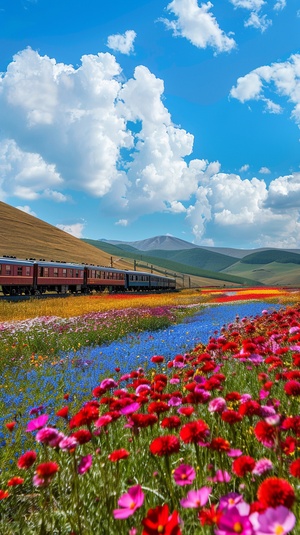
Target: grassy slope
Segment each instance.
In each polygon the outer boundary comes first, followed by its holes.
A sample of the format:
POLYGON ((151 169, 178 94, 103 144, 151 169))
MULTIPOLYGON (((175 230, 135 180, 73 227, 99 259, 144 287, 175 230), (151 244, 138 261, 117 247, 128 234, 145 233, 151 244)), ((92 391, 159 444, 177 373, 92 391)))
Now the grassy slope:
POLYGON ((268 264, 274 262, 286 264, 300 264, 300 254, 278 250, 267 250, 247 255, 242 260, 241 258, 241 263, 246 264, 268 264))
POLYGON ((237 276, 247 277, 249 279, 257 280, 266 285, 293 286, 300 286, 300 270, 299 265, 293 264, 273 262, 266 264, 249 264, 238 262, 224 271, 237 276))

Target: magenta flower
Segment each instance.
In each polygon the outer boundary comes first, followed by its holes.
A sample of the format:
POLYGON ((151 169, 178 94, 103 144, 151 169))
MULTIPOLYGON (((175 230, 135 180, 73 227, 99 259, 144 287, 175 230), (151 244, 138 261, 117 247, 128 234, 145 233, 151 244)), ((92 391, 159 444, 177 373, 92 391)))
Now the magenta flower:
POLYGON ((90 454, 86 456, 81 458, 80 462, 77 469, 78 474, 81 475, 83 474, 89 470, 92 464, 92 455, 90 454))
POLYGON ((180 503, 182 507, 187 508, 198 508, 202 506, 206 505, 209 495, 211 491, 211 487, 202 487, 201 489, 197 490, 192 490, 188 492, 187 497, 180 500, 180 503))
POLYGON ((218 529, 215 530, 215 535, 253 535, 253 528, 252 524, 249 519, 250 506, 244 502, 242 502, 233 507, 223 511, 218 524, 218 529))
POLYGON ((45 414, 43 414, 32 420, 28 422, 26 429, 26 432, 30 432, 33 431, 40 429, 46 424, 49 418, 49 416, 45 414))
POLYGON ((174 474, 174 479, 176 484, 182 486, 191 484, 194 480, 196 476, 196 473, 193 467, 189 465, 182 464, 177 468, 175 470, 173 476, 174 474))
POLYGON ((95 427, 101 427, 99 428, 106 426, 112 421, 112 417, 111 416, 107 414, 100 417, 95 423, 95 427))
POLYGON ((101 382, 100 387, 106 390, 108 390, 114 387, 115 389, 118 385, 113 378, 106 378, 101 382))
POLYGON ((61 433, 55 428, 48 427, 44 427, 37 432, 36 437, 36 441, 42 443, 47 444, 52 446, 51 442, 55 442, 54 448, 63 437, 62 433, 61 433))
POLYGON ((118 504, 122 509, 114 509, 113 514, 115 519, 125 519, 134 514, 137 508, 142 507, 144 500, 144 494, 140 485, 136 485, 128 489, 128 493, 124 494, 118 499, 118 504))
POLYGON ((182 399, 178 396, 173 396, 169 399, 168 404, 170 406, 180 406, 182 403, 182 399))
POLYGON ((231 492, 226 495, 221 497, 219 507, 221 510, 225 509, 229 509, 244 501, 242 495, 235 492, 231 492))
POLYGON ((64 451, 68 451, 74 449, 75 449, 78 443, 75 437, 63 437, 61 441, 59 443, 59 448, 64 451))
POLYGON ((131 414, 135 412, 140 408, 140 404, 138 402, 134 402, 120 409, 120 413, 123 415, 127 415, 131 414))
POLYGON ((285 535, 291 531, 294 528, 296 520, 295 515, 287 508, 283 506, 279 506, 275 508, 269 508, 264 512, 260 514, 256 512, 250 515, 250 520, 255 531, 255 535, 285 535))

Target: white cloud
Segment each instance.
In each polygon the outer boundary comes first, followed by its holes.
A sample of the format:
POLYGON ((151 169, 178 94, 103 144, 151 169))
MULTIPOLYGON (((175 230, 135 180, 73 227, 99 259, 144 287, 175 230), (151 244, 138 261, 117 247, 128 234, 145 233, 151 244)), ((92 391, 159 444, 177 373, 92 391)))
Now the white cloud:
POLYGON ((123 35, 121 34, 109 35, 107 42, 108 49, 109 48, 116 52, 120 52, 124 54, 128 55, 134 51, 134 41, 136 37, 136 32, 132 30, 127 30, 123 35))
POLYGON ((268 188, 264 181, 253 178, 249 180, 242 180, 238 175, 217 173, 208 180, 202 182, 196 194, 196 202, 188 208, 187 219, 192 228, 196 243, 203 244, 205 240, 213 240, 217 243, 226 245, 228 237, 239 246, 246 243, 253 247, 269 246, 284 247, 300 247, 299 235, 300 227, 299 215, 300 205, 300 173, 279 178, 271 182, 268 188))
POLYGON ((271 173, 270 169, 269 169, 266 167, 261 167, 261 170, 260 168, 259 173, 264 174, 269 174, 271 173))
POLYGON ((248 171, 250 167, 249 164, 246 164, 242 166, 239 170, 239 172, 244 172, 248 171))
POLYGON ((294 106, 291 114, 296 123, 300 126, 300 54, 293 54, 286 62, 274 63, 269 66, 263 66, 256 69, 237 80, 237 85, 231 89, 230 95, 244 103, 245 101, 254 100, 261 100, 267 104, 266 111, 273 113, 279 113, 282 109, 280 105, 271 101, 265 97, 264 92, 266 86, 269 85, 271 90, 273 90, 278 97, 286 97, 294 106))
POLYGON ((57 224, 56 227, 61 230, 77 238, 82 238, 83 236, 83 231, 85 227, 85 223, 81 223, 77 222, 78 223, 63 225, 65 224, 57 224))
MULTIPOLYGON (((235 8, 242 8, 251 11, 249 18, 244 22, 244 27, 253 27, 263 32, 273 23, 269 18, 268 20, 266 15, 261 14, 262 7, 266 4, 265 0, 229 0, 235 8)), ((281 3, 285 2, 285 0, 280 0, 276 3, 281 3)))
POLYGON ((271 24, 272 26, 272 21, 266 17, 268 16, 266 15, 261 15, 260 13, 256 12, 253 11, 250 15, 249 19, 244 23, 245 27, 252 27, 258 29, 263 33, 271 24))
POLYGON ((122 226, 126 227, 128 224, 128 220, 126 219, 121 219, 114 224, 116 225, 122 226))
POLYGON ((16 208, 26 213, 35 217, 37 217, 37 214, 29 207, 31 206, 25 205, 23 206, 16 206, 16 208))
POLYGON ((234 39, 226 34, 220 27, 215 17, 210 11, 213 6, 212 2, 202 3, 199 8, 197 0, 172 0, 167 7, 168 11, 175 15, 176 19, 172 20, 166 18, 160 19, 165 24, 168 29, 172 30, 174 36, 180 36, 186 38, 195 46, 199 48, 206 48, 210 46, 217 52, 227 52, 233 49, 236 45, 234 39))
POLYGON ((277 0, 275 3, 275 4, 273 9, 277 11, 283 10, 286 6, 286 0, 277 0))
POLYGON ((181 202, 175 201, 171 201, 173 202, 167 203, 167 210, 172 213, 176 214, 180 213, 184 213, 187 211, 183 204, 181 202))

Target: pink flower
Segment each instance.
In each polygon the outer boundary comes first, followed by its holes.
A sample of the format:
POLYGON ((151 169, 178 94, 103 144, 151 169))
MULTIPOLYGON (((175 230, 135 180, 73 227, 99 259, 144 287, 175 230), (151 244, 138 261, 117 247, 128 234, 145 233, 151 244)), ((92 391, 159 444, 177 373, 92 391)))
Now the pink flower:
POLYGON ((106 426, 112 421, 112 417, 109 415, 103 415, 95 422, 95 426, 98 427, 102 427, 106 426))
POLYGON ((187 508, 197 508, 201 506, 203 506, 207 503, 209 495, 211 491, 211 487, 202 487, 201 489, 197 490, 192 490, 188 492, 187 497, 180 500, 180 503, 182 507, 187 508))
POLYGON ((215 476, 211 478, 206 478, 209 480, 213 482, 220 482, 220 483, 224 482, 228 482, 231 480, 231 476, 230 475, 227 471, 217 470, 215 476))
POLYGON ((92 464, 92 455, 90 454, 86 456, 81 458, 80 462, 77 469, 78 474, 82 475, 83 474, 89 470, 92 464))
POLYGON ((250 520, 255 531, 255 535, 285 535, 291 531, 294 528, 296 520, 295 515, 287 508, 283 506, 279 506, 275 508, 269 508, 264 512, 260 514, 256 512, 250 515, 250 520))
POLYGON ((75 437, 69 436, 71 437, 64 437, 59 443, 59 448, 63 450, 64 451, 68 451, 76 448, 76 447, 78 443, 75 437))
POLYGON ((43 414, 32 420, 28 422, 26 429, 26 432, 30 432, 33 431, 40 429, 46 424, 49 418, 49 416, 45 414, 43 414))
POLYGON ((235 492, 231 492, 226 495, 222 497, 221 496, 219 507, 219 509, 223 510, 224 509, 228 509, 234 507, 238 504, 244 501, 242 495, 235 492))
POLYGON ((134 514, 137 508, 142 507, 144 500, 144 494, 140 485, 136 485, 128 489, 128 493, 124 494, 118 499, 118 504, 122 509, 114 509, 113 514, 115 519, 125 519, 134 514))
POLYGON ((193 467, 189 465, 182 464, 177 468, 175 469, 174 474, 174 479, 176 484, 182 486, 191 484, 194 480, 196 476, 196 473, 193 467))
POLYGON ((110 378, 106 378, 101 382, 100 387, 104 389, 104 390, 108 390, 114 387, 115 388, 119 385, 113 380, 115 379, 110 378))
POLYGON ((244 502, 242 502, 231 508, 224 510, 218 522, 218 529, 215 530, 215 535, 234 535, 238 534, 243 535, 253 535, 253 530, 252 525, 249 519, 249 514, 250 506, 244 502))
POLYGON ((173 396, 169 399, 168 404, 170 406, 180 406, 182 403, 182 399, 178 396, 173 396))
POLYGON ((226 401, 225 399, 221 397, 218 397, 210 401, 208 408, 209 412, 215 412, 219 413, 223 412, 226 408, 226 401))
POLYGON ((46 427, 44 427, 37 432, 36 437, 36 441, 45 444, 49 445, 51 447, 57 447, 58 443, 61 441, 64 436, 63 434, 59 432, 56 428, 46 427))
POLYGON ((267 471, 272 470, 273 468, 273 464, 269 459, 263 458, 256 462, 255 466, 252 472, 252 474, 257 475, 261 475, 267 471))

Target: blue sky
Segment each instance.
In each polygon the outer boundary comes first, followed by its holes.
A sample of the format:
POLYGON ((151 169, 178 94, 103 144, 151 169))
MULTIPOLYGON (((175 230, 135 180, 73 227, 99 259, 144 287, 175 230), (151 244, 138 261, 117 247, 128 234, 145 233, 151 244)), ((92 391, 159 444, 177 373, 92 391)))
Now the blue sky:
POLYGON ((202 2, 195 0, 109 0, 0 0, 0 200, 19 208, 78 237, 116 239, 131 241, 167 234, 202 245, 245 248, 270 247, 300 248, 300 131, 300 5, 298 0, 220 0, 202 2))

